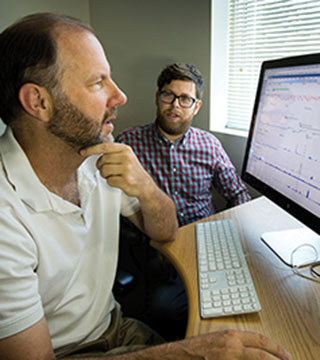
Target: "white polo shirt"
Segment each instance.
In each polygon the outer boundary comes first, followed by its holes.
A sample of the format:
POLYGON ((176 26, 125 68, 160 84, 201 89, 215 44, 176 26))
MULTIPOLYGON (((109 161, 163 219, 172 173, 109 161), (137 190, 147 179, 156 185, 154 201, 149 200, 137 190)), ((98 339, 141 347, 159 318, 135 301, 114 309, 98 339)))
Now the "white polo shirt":
POLYGON ((139 203, 137 199, 126 196, 121 190, 108 186, 95 167, 96 157, 88 158, 78 170, 78 180, 81 203, 81 208, 53 194, 39 181, 23 151, 13 136, 11 129, 7 127, 5 134, 0 138, 0 327, 0 339, 17 333, 31 326, 45 316, 48 323, 54 349, 58 353, 68 347, 88 342, 100 336, 110 324, 110 312, 114 306, 112 291, 118 255, 119 215, 130 216, 139 210, 139 203))

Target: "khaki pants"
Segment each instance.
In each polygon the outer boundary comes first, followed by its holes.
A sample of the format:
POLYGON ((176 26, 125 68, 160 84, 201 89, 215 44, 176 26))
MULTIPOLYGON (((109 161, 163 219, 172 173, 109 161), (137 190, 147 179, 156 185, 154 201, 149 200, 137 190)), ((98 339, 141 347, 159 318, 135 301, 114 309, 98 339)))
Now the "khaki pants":
POLYGON ((120 307, 117 303, 116 306, 112 313, 112 319, 109 328, 96 340, 78 347, 72 350, 59 355, 57 358, 72 358, 95 357, 106 357, 140 350, 146 347, 160 344, 166 341, 150 328, 143 323, 135 319, 122 317, 120 307))

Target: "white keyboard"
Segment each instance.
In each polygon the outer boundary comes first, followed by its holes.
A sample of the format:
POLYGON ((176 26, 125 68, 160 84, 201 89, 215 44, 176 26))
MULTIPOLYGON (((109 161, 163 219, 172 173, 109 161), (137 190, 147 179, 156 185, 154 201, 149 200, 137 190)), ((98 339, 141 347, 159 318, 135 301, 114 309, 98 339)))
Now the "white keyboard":
POLYGON ((232 220, 224 220, 200 223, 196 224, 197 257, 199 284, 200 308, 200 314, 202 318, 216 317, 248 313, 260 311, 261 307, 256 292, 243 252, 238 234, 232 220))

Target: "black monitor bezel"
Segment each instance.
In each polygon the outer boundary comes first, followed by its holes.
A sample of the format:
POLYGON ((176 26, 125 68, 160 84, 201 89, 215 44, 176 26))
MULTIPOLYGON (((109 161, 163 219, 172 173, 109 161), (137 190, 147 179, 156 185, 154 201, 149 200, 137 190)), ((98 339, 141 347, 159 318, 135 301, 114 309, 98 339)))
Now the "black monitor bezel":
POLYGON ((279 59, 266 61, 262 62, 259 78, 252 116, 247 142, 241 174, 242 179, 248 184, 257 190, 296 218, 301 222, 319 234, 320 234, 320 226, 319 217, 312 213, 284 195, 263 182, 251 174, 247 172, 248 158, 252 140, 256 119, 265 71, 272 68, 291 67, 302 65, 320 64, 320 53, 307 55, 290 57, 279 59))

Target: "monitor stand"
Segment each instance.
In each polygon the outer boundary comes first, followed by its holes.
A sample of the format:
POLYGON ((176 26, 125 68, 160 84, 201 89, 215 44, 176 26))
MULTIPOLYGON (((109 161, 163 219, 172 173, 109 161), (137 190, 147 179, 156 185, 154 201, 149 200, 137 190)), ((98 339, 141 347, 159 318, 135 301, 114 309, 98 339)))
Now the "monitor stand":
POLYGON ((320 260, 320 236, 310 229, 308 228, 300 228, 289 230, 268 232, 261 235, 261 239, 287 266, 306 266, 320 260))

